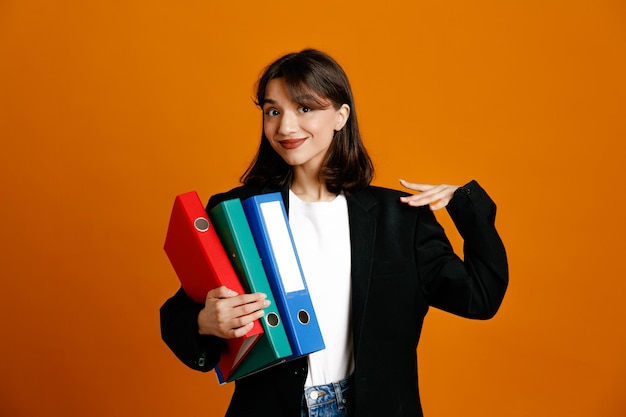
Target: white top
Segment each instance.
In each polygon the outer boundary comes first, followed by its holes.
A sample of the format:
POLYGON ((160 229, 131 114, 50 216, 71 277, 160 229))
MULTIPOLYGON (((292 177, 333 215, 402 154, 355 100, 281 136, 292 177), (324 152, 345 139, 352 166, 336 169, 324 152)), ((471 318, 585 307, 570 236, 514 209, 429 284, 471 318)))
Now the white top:
POLYGON ((351 318, 351 265, 349 223, 346 197, 341 194, 330 202, 303 202, 290 190, 289 195, 289 222, 307 285, 324 340, 326 349, 309 354, 309 372, 305 383, 305 387, 336 382, 349 376, 354 369, 351 318))

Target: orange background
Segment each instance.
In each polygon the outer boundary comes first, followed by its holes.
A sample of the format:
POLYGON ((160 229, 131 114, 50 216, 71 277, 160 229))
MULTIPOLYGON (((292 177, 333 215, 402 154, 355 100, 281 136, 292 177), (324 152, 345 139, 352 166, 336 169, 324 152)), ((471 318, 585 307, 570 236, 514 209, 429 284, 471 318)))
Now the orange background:
MULTIPOLYGON (((421 392, 427 417, 461 416, 616 417, 626 416, 626 343, 624 179, 626 124, 626 6, 622 0, 520 1, 477 0, 360 2, 356 0, 304 2, 242 2, 116 0, 104 2, 5 0, 0 2, 0 258, 2 281, 0 295, 0 415, 5 417, 223 415, 233 387, 217 385, 215 375, 193 372, 180 363, 159 339, 158 309, 179 285, 162 247, 174 195, 194 189, 206 200, 213 193, 233 187, 255 151, 260 131, 260 114, 252 103, 253 85, 263 66, 283 53, 312 46, 335 55, 352 79, 364 138, 377 166, 376 184, 398 188, 397 178, 423 182, 463 183, 475 177, 499 204, 498 225, 510 255, 511 286, 498 317, 486 322, 469 321, 433 310, 427 319, 420 349, 421 392)), ((437 215, 449 229, 447 214, 437 215)), ((461 245, 453 230, 449 231, 455 245, 461 245)))

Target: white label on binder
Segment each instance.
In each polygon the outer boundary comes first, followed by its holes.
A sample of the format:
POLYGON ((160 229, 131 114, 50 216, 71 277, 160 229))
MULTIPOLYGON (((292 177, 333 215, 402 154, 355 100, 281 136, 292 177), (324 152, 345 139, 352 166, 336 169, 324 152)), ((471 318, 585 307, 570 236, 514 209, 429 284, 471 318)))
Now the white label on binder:
POLYGON ((276 260, 278 271, 286 293, 297 291, 305 290, 305 284, 298 265, 296 255, 289 233, 281 205, 279 201, 268 202, 260 203, 261 211, 266 223, 269 241, 276 260))

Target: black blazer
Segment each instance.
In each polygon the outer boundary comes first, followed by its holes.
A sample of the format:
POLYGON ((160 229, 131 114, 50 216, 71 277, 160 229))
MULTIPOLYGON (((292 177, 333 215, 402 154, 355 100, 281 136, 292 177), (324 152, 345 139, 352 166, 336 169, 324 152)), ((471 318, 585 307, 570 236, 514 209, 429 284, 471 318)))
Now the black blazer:
MULTIPOLYGON (((490 319, 500 307, 508 282, 508 270, 505 249, 494 225, 496 206, 480 186, 474 181, 457 190, 447 209, 464 240, 464 262, 455 254, 443 230, 428 207, 414 208, 400 202, 399 198, 408 193, 372 186, 347 196, 351 243, 353 326, 355 367, 354 378, 354 402, 355 416, 390 416, 405 417, 422 416, 418 387, 416 350, 424 318, 430 305, 460 316, 476 319, 490 319)), ((304 383, 307 373, 307 360, 303 357, 237 381, 227 416, 299 417, 304 383)), ((216 337, 198 335, 197 314, 203 306, 192 302, 181 289, 161 307, 161 329, 163 339, 180 360, 193 369, 209 371, 216 365, 223 340, 216 337)), ((207 209, 227 199, 275 191, 244 186, 211 197, 207 209)), ((283 200, 288 204, 287 189, 283 189, 283 200)))

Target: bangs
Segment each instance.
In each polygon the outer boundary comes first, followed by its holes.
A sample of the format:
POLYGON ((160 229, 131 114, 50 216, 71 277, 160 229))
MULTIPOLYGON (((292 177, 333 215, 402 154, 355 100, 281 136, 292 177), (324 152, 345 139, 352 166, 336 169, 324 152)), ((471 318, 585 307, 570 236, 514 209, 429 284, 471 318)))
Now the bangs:
POLYGON ((283 66, 280 76, 284 79, 289 94, 293 101, 299 104, 314 108, 326 108, 332 106, 339 106, 343 103, 338 99, 337 88, 331 81, 332 77, 328 76, 328 67, 319 64, 309 62, 303 63, 294 60, 283 66))
POLYGON ((333 105, 333 101, 303 83, 302 81, 290 82, 286 79, 286 85, 289 95, 294 102, 302 106, 317 109, 324 109, 333 105))
POLYGON ((260 107, 264 105, 267 85, 271 80, 279 78, 284 79, 288 93, 294 102, 307 107, 317 109, 323 109, 333 106, 336 110, 343 104, 347 104, 352 108, 352 96, 348 80, 340 66, 330 57, 318 51, 312 50, 306 50, 301 53, 292 53, 284 56, 267 67, 257 84, 256 104, 260 107))

